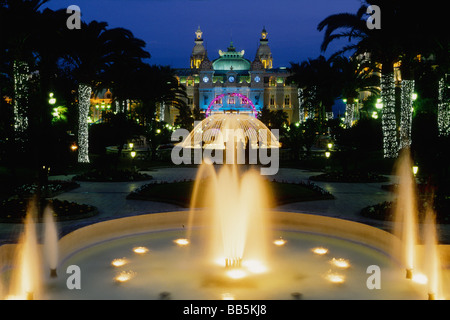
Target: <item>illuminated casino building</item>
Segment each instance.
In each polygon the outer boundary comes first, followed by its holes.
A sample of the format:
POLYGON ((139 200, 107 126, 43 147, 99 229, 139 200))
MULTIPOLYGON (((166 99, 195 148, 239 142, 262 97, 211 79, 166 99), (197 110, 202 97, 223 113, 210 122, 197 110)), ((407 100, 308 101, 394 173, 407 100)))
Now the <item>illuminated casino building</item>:
MULTIPOLYGON (((283 110, 288 116, 289 122, 299 122, 299 112, 298 91, 296 87, 287 83, 287 79, 290 74, 285 67, 275 68, 271 51, 269 44, 268 33, 264 28, 261 33, 260 43, 253 60, 245 59, 245 51, 236 49, 232 41, 226 51, 219 50, 217 58, 211 60, 206 49, 203 44, 203 33, 199 27, 195 34, 195 44, 190 59, 190 68, 176 70, 178 79, 186 88, 188 106, 192 109, 197 108, 207 116, 216 113, 230 112, 235 113, 247 113, 255 115, 265 106, 271 110, 283 110)), ((158 111, 159 120, 173 123, 178 113, 177 109, 171 106, 161 105, 158 111)))

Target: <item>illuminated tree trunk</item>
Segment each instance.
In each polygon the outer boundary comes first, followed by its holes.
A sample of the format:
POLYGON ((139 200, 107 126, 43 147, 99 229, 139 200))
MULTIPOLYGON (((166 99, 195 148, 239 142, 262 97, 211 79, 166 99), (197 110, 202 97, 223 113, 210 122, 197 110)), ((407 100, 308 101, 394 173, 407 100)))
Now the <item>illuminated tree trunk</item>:
POLYGON ((78 163, 89 163, 89 142, 88 121, 87 123, 89 113, 90 105, 90 99, 92 90, 90 86, 83 84, 79 84, 78 91, 79 116, 78 137, 78 163))
POLYGON ((415 84, 415 80, 402 80, 401 85, 401 99, 400 122, 400 143, 399 147, 400 149, 411 146, 411 127, 412 123, 413 103, 413 95, 415 84))
POLYGON ((299 113, 299 120, 297 120, 301 123, 304 122, 305 114, 304 98, 303 94, 303 90, 302 88, 298 88, 298 95, 299 113))
POLYGON ((354 115, 355 105, 354 100, 353 98, 349 98, 347 101, 346 105, 345 118, 345 125, 348 129, 349 128, 352 126, 354 115))
POLYGON ((24 143, 28 140, 26 135, 28 127, 28 119, 29 97, 29 77, 30 73, 28 63, 21 61, 14 61, 13 67, 14 89, 14 123, 15 139, 18 144, 19 148, 24 148, 24 143))
POLYGON ((449 91, 444 77, 439 80, 438 104, 438 128, 440 136, 448 136, 450 133, 450 102, 449 91))
POLYGON ((395 81, 393 72, 383 72, 381 76, 381 97, 383 105, 382 114, 382 122, 383 144, 383 150, 384 158, 396 158, 398 154, 397 129, 396 121, 395 108, 395 81))

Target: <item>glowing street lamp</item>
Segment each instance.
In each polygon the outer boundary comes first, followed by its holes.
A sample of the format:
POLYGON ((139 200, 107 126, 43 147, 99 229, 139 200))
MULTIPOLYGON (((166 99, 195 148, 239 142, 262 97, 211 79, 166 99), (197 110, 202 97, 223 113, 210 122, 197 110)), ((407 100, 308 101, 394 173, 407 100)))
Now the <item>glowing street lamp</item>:
POLYGON ((71 148, 71 150, 75 152, 78 148, 78 147, 75 143, 73 144, 72 144, 70 148, 71 148))
POLYGON ((377 100, 377 104, 376 102, 375 107, 378 109, 382 109, 383 107, 382 100, 383 99, 379 98, 377 100))
POLYGON ((325 151, 325 155, 327 159, 331 156, 331 152, 327 151, 326 153, 325 151))
POLYGON ((133 159, 134 159, 136 155, 136 151, 131 151, 130 154, 133 159))
POLYGON ((50 98, 48 102, 50 102, 48 103, 52 105, 56 104, 56 98, 54 97, 54 93, 50 93, 49 96, 50 98))
POLYGON ((332 143, 328 143, 327 145, 328 149, 330 149, 334 146, 333 145, 332 143))
POLYGON ((416 176, 418 172, 419 168, 418 166, 413 166, 412 169, 414 176, 416 176))

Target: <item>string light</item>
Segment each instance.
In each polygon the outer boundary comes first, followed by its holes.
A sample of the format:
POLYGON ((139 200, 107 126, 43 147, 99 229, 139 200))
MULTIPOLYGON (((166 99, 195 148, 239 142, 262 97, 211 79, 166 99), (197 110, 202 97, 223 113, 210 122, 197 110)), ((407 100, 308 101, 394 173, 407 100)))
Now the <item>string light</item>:
POLYGON ((346 103, 345 121, 345 125, 348 129, 349 128, 352 126, 354 115, 355 104, 353 103, 346 103))
POLYGON ((313 85, 310 91, 310 98, 308 99, 307 106, 307 115, 309 119, 314 119, 315 117, 315 107, 314 105, 316 101, 317 87, 317 86, 313 85))
POLYGON ((14 90, 14 128, 15 132, 16 140, 21 148, 24 148, 23 144, 26 140, 25 134, 28 127, 28 116, 27 116, 29 104, 29 73, 30 75, 29 67, 27 63, 22 61, 14 61, 13 66, 14 90))
POLYGON ((89 144, 88 121, 88 117, 90 106, 90 99, 92 90, 90 86, 84 84, 80 84, 78 89, 79 91, 79 119, 78 142, 78 163, 89 163, 89 144))
POLYGON ((298 94, 299 112, 299 121, 300 123, 304 121, 305 112, 303 102, 303 90, 302 88, 298 88, 298 94))
POLYGON ((161 102, 163 103, 160 103, 160 113, 159 117, 160 121, 165 121, 165 108, 166 110, 165 102, 161 102))
POLYGON ((413 100, 415 81, 413 80, 402 80, 401 87, 401 99, 400 122, 400 149, 411 146, 411 128, 412 122, 413 100))
POLYGON ((448 90, 446 86, 445 76, 439 80, 438 105, 438 128, 440 136, 448 136, 450 133, 450 100, 448 96, 448 90))
POLYGON ((381 79, 381 97, 383 105, 382 114, 382 121, 383 143, 383 150, 384 158, 396 158, 398 154, 397 131, 395 111, 395 84, 394 73, 390 72, 392 73, 382 74, 381 79))

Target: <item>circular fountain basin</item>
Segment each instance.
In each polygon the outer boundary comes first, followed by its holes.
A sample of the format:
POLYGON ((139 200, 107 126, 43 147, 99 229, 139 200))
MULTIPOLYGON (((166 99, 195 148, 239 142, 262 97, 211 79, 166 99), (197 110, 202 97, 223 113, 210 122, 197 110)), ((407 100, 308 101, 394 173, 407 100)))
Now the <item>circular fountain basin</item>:
POLYGON ((426 287, 405 279, 404 271, 390 255, 389 249, 396 238, 384 231, 359 223, 322 216, 284 212, 270 212, 272 229, 267 261, 248 261, 244 255, 241 267, 226 268, 223 262, 209 258, 204 241, 204 226, 195 224, 189 242, 174 240, 186 238, 185 226, 188 219, 188 212, 171 212, 130 217, 98 223, 77 230, 63 237, 59 242, 62 261, 58 269, 59 278, 46 280, 43 299, 262 299, 426 299, 426 287), (68 289, 66 269, 73 264, 79 267, 81 289, 68 289), (377 280, 372 270, 369 266, 378 266, 380 271, 377 280), (379 281, 380 289, 373 288, 370 284, 379 281))

